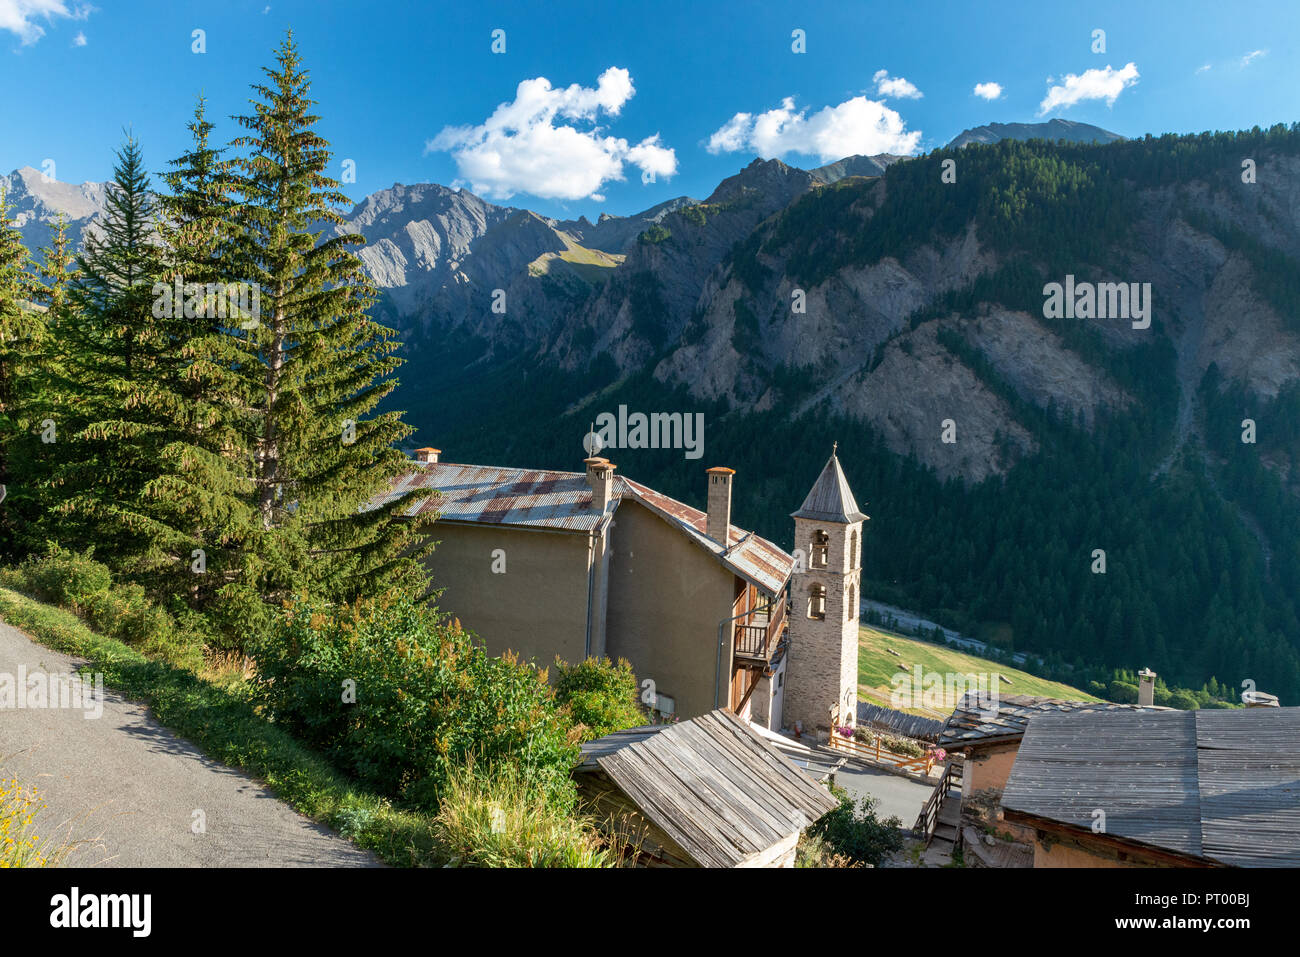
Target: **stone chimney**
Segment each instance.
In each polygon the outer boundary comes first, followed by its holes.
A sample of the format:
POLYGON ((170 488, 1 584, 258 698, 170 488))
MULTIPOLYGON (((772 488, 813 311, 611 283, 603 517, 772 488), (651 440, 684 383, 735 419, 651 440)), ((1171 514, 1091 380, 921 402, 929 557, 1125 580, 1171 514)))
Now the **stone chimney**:
POLYGON ((439 460, 440 450, 432 447, 424 447, 415 450, 415 458, 417 462, 428 464, 437 464, 439 460))
POLYGON ((603 513, 608 510, 609 505, 613 497, 613 473, 616 466, 603 457, 591 457, 584 460, 586 467, 586 478, 592 490, 592 507, 603 513))
POLYGON ((1156 673, 1145 668, 1137 674, 1139 680, 1138 691, 1138 704, 1142 706, 1150 706, 1154 704, 1154 689, 1156 673))
POLYGON ((715 467, 707 470, 708 478, 707 514, 706 533, 708 537, 723 546, 727 548, 730 519, 733 469, 722 467, 715 467))

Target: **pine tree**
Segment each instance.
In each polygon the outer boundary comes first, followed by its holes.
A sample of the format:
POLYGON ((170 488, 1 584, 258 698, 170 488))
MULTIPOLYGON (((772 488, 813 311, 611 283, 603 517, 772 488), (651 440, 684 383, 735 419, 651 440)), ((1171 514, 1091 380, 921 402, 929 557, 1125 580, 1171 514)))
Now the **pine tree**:
POLYGON ((15 486, 15 459, 19 459, 31 424, 31 410, 38 352, 44 324, 35 306, 38 289, 30 258, 12 219, 4 189, 0 187, 0 488, 4 495, 0 502, 0 561, 14 561, 19 555, 20 529, 26 524, 22 516, 30 513, 33 496, 28 482, 15 486))
POLYGON ((102 556, 128 575, 149 564, 154 528, 143 508, 145 484, 157 473, 162 434, 169 425, 165 410, 156 403, 159 373, 168 348, 166 331, 153 317, 154 286, 162 272, 156 237, 154 202, 138 143, 130 136, 120 151, 106 199, 104 220, 86 238, 62 308, 50 313, 51 340, 58 346, 51 360, 55 441, 49 448, 53 464, 49 493, 51 537, 75 546, 103 544, 102 556))
POLYGON ((290 34, 281 46, 263 84, 254 85, 253 114, 235 117, 248 132, 233 144, 249 151, 236 165, 237 221, 243 226, 239 253, 246 276, 260 286, 260 323, 245 332, 257 351, 259 366, 252 403, 257 423, 252 435, 258 532, 245 567, 263 600, 278 601, 305 590, 333 600, 347 600, 393 587, 424 588, 422 565, 430 517, 404 518, 398 512, 410 505, 399 497, 380 507, 368 508, 410 465, 395 444, 413 431, 396 412, 375 413, 376 406, 396 386, 393 332, 371 320, 366 312, 377 295, 352 248, 365 242, 358 234, 323 236, 324 230, 344 222, 338 210, 348 201, 326 172, 331 158, 327 142, 315 132, 308 77, 290 34))

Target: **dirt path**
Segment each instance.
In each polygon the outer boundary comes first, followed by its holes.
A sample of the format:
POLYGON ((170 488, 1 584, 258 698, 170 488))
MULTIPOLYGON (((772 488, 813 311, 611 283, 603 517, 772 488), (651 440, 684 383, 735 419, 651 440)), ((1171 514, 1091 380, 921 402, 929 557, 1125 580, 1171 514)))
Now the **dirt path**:
MULTIPOLYGON (((46 809, 35 818, 38 835, 73 844, 68 865, 122 867, 379 866, 374 856, 297 813, 248 776, 212 761, 152 719, 145 708, 104 691, 101 717, 87 717, 88 710, 68 707, 0 708, 0 775, 38 789, 46 809)), ((38 645, 18 630, 0 621, 0 680, 17 678, 22 667, 28 676, 71 675, 79 661, 38 645)))

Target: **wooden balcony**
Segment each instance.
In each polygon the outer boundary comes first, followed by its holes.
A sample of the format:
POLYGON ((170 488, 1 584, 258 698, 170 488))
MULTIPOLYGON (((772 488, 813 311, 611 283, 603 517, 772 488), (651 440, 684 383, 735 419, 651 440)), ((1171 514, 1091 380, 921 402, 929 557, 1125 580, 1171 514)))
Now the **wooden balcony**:
POLYGON ((736 623, 735 632, 734 654, 738 662, 767 664, 775 651, 786 626, 786 596, 784 592, 768 605, 754 611, 747 618, 736 623))

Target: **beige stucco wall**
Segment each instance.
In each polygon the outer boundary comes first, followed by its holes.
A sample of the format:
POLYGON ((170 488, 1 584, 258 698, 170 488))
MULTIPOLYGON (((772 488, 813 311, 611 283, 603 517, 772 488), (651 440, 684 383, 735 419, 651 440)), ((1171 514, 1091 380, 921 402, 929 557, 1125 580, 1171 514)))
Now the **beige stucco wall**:
POLYGON ((992 791, 1000 795, 1004 788, 1014 765, 1020 742, 1010 743, 973 751, 967 755, 963 772, 963 792, 968 796, 979 791, 992 791))
MULTIPOLYGON (((714 709, 718 624, 731 616, 735 577, 712 556, 640 504, 626 499, 618 506, 609 538, 611 554, 605 648, 611 658, 627 658, 640 680, 653 679, 657 692, 673 697, 681 721, 714 709)), ((718 681, 718 706, 727 707, 727 686, 731 669, 730 642, 721 662, 722 671, 718 681)))
POLYGON ((493 656, 512 650, 544 667, 552 666, 556 655, 573 664, 585 657, 588 600, 589 536, 584 533, 556 533, 499 525, 464 525, 436 523, 433 536, 439 543, 426 564, 435 587, 445 589, 438 605, 479 637, 493 656), (494 549, 504 550, 505 574, 493 573, 494 549))
POLYGON ((1034 868, 1142 868, 1171 866, 1169 862, 1162 862, 1142 856, 1139 852, 1125 852, 1123 861, 1113 848, 1106 846, 1093 847, 1081 842, 1046 839, 1035 840, 1034 868))

